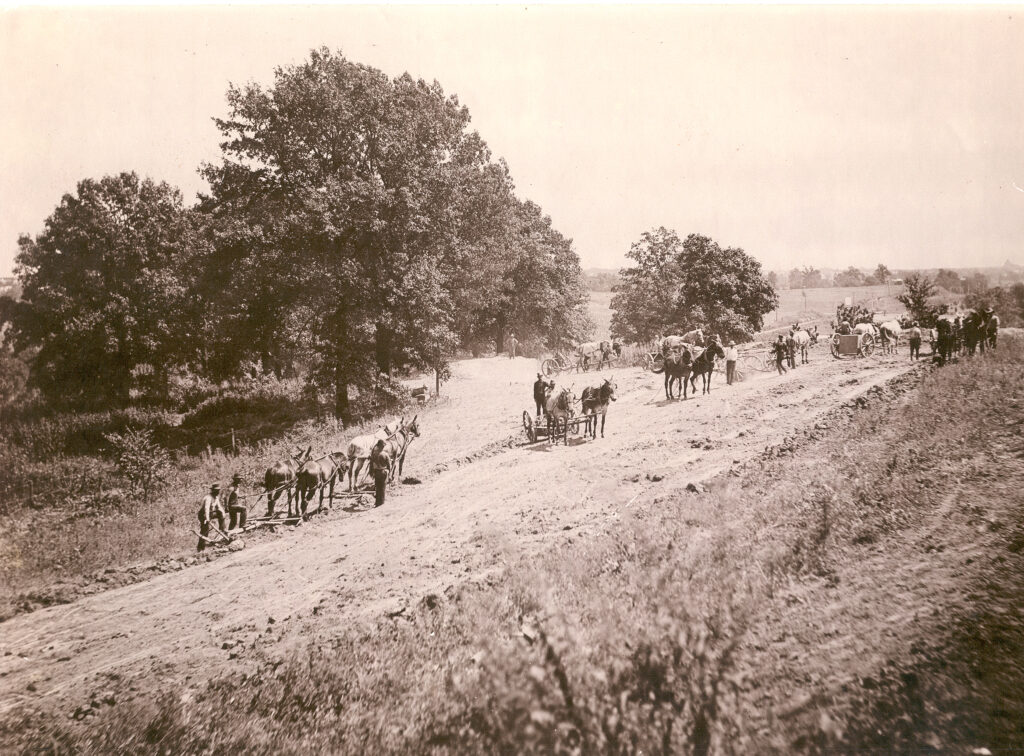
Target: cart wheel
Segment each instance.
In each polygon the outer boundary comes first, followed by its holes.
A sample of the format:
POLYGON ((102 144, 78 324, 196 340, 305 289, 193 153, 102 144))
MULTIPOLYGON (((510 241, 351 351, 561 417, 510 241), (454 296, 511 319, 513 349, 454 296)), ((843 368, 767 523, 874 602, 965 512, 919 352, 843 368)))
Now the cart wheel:
POLYGON ((830 349, 832 356, 838 359, 840 357, 838 343, 838 337, 834 337, 830 342, 830 349))
POLYGON ((754 355, 747 355, 740 360, 737 369, 737 373, 743 371, 748 372, 761 371, 763 368, 763 364, 761 358, 754 355))
POLYGON ((873 352, 875 348, 875 341, 872 335, 866 334, 862 339, 860 351, 862 356, 870 356, 873 352))
POLYGON ((530 442, 536 441, 536 432, 533 419, 528 410, 523 410, 523 424, 527 437, 530 442))
POLYGON ((544 376, 550 378, 557 375, 560 371, 559 363, 555 360, 550 358, 543 361, 541 367, 541 371, 544 376))
POLYGON ((741 382, 745 380, 744 372, 737 368, 734 368, 733 378, 735 382, 741 382))

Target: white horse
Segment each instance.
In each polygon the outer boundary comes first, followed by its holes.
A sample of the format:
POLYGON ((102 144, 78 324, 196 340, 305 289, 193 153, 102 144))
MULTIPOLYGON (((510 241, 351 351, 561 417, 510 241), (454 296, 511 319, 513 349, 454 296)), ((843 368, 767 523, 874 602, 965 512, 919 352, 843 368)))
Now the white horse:
POLYGON ((898 353, 898 346, 902 331, 900 324, 895 320, 891 320, 880 323, 879 330, 882 338, 883 350, 886 352, 898 353))
POLYGON ((801 364, 805 364, 809 362, 808 357, 808 349, 812 342, 811 334, 807 330, 801 329, 792 332, 792 336, 796 344, 800 351, 801 359, 801 364))
POLYGON ((577 360, 577 368, 585 371, 592 367, 599 369, 611 360, 611 342, 606 341, 601 341, 587 342, 579 345, 576 350, 577 360))

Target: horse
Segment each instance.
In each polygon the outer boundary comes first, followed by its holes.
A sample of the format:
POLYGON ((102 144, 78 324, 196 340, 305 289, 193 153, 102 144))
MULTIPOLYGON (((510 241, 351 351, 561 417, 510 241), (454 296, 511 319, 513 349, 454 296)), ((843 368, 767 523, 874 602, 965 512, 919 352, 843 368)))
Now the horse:
POLYGON ((964 343, 968 354, 973 356, 978 347, 983 355, 988 344, 989 334, 989 324, 994 315, 984 310, 974 310, 963 319, 963 329, 964 343))
POLYGON ((564 388, 560 390, 554 388, 547 399, 546 407, 548 436, 549 443, 553 443, 559 429, 559 422, 564 425, 564 444, 567 445, 568 423, 573 414, 573 407, 574 399, 570 388, 564 388))
POLYGON ((808 355, 808 349, 812 341, 812 336, 808 331, 801 329, 792 332, 792 336, 800 351, 801 359, 801 364, 805 364, 809 362, 808 355))
POLYGON ((389 482, 394 483, 396 468, 400 480, 405 457, 412 440, 420 436, 417 420, 417 414, 409 423, 401 426, 385 443, 384 451, 391 457, 392 463, 390 469, 389 482))
POLYGON ((810 339, 811 345, 817 345, 820 337, 817 324, 808 332, 810 339))
POLYGON ((681 351, 673 351, 664 358, 663 365, 666 398, 670 400, 674 398, 672 391, 672 383, 679 382, 682 399, 687 398, 687 382, 690 376, 693 364, 691 352, 686 347, 681 351))
POLYGON ((611 362, 612 349, 610 341, 604 340, 603 341, 587 342, 579 345, 576 350, 577 362, 577 368, 585 371, 589 369, 591 359, 597 359, 597 370, 611 362))
POLYGON ((694 361, 690 379, 691 386, 694 393, 696 392, 695 378, 699 375, 703 377, 703 394, 710 393, 711 388, 711 375, 713 371, 716 357, 724 359, 724 351, 719 343, 715 341, 710 341, 705 349, 694 361))
POLYGON ((899 340, 902 333, 902 329, 898 321, 894 320, 890 320, 880 324, 879 329, 883 346, 883 350, 887 353, 898 353, 899 340))
POLYGON ((703 346, 705 345, 705 338, 702 329, 698 328, 687 332, 683 334, 682 338, 685 343, 703 346))
POLYGON ((669 335, 661 339, 659 345, 659 350, 663 357, 667 357, 672 352, 678 352, 694 343, 691 341, 686 341, 684 336, 676 335, 669 335))
POLYGON ((863 322, 853 326, 853 333, 860 335, 870 334, 873 338, 878 336, 878 331, 876 327, 873 323, 863 322))
POLYGON ((999 328, 999 320, 998 315, 993 313, 989 318, 986 328, 985 336, 987 340, 989 348, 994 350, 996 347, 999 328))
POLYGON ((288 516, 292 515, 293 492, 298 470, 312 457, 312 445, 304 452, 300 449, 288 459, 274 463, 266 470, 264 478, 264 489, 266 493, 268 505, 267 516, 272 517, 278 499, 283 491, 287 491, 288 516))
POLYGON ((609 401, 616 401, 616 385, 611 378, 606 378, 600 386, 594 387, 586 387, 581 394, 582 413, 587 417, 585 434, 589 432, 592 439, 596 439, 597 427, 597 414, 600 413, 601 419, 601 437, 604 438, 604 428, 609 401))
POLYGON ((354 438, 348 444, 345 455, 348 462, 349 492, 354 491, 354 485, 357 481, 364 464, 368 462, 373 447, 379 439, 386 441, 401 427, 401 422, 397 425, 384 425, 374 433, 361 435, 354 438))
POLYGON ((324 493, 324 488, 329 487, 328 507, 333 500, 335 485, 338 479, 345 475, 347 460, 343 452, 334 452, 319 460, 308 460, 298 472, 296 487, 297 496, 301 506, 301 515, 305 519, 308 504, 314 494, 319 490, 318 512, 323 509, 324 493))

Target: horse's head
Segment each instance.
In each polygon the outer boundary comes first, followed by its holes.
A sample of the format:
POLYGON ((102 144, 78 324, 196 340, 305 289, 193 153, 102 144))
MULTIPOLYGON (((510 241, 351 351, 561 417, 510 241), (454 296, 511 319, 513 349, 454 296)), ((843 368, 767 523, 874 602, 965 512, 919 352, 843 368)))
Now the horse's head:
POLYGON ((602 384, 600 390, 600 398, 602 402, 612 401, 616 401, 617 397, 615 395, 616 385, 611 378, 606 378, 602 384))
POLYGON ((411 436, 416 437, 420 436, 417 419, 418 418, 418 414, 413 418, 408 425, 404 426, 404 428, 411 436))

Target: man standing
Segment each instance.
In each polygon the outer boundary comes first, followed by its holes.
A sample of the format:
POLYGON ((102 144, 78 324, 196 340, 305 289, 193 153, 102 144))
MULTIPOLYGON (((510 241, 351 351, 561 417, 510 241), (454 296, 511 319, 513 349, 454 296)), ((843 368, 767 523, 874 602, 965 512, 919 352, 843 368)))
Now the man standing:
POLYGON ((778 374, 781 375, 786 373, 786 368, 783 363, 786 358, 786 345, 783 340, 783 336, 780 334, 776 342, 773 343, 772 347, 772 351, 775 357, 778 374))
POLYGON ((736 363, 738 356, 738 352, 734 340, 730 340, 728 346, 724 351, 726 364, 726 371, 727 385, 732 385, 734 380, 736 363))
POLYGON ((537 379, 533 386, 533 396, 535 401, 537 418, 540 418, 546 411, 546 401, 549 388, 553 388, 554 382, 548 382, 544 381, 542 374, 538 372, 537 379))
POLYGON ((212 518, 216 518, 219 530, 224 531, 224 511, 220 495, 220 486, 216 483, 211 485, 209 494, 203 498, 198 514, 198 518, 200 526, 200 537, 197 547, 197 551, 204 551, 206 544, 205 538, 209 535, 212 518))
POLYGON ((915 321, 910 332, 909 336, 910 356, 913 361, 919 359, 920 353, 920 349, 922 338, 922 333, 917 321, 915 321))
POLYGON ((229 522, 228 529, 233 530, 236 528, 244 528, 247 517, 247 510, 240 500, 237 491, 241 481, 241 476, 236 472, 232 478, 231 484, 227 493, 227 509, 229 517, 229 522))
POLYGON ((785 341, 786 347, 786 355, 788 367, 795 370, 796 364, 795 357, 797 344, 795 339, 793 330, 791 329, 785 341))
POLYGON ((370 459, 370 468, 373 476, 375 489, 375 508, 382 506, 384 502, 387 482, 391 466, 390 456, 385 450, 385 444, 384 440, 378 440, 371 452, 370 459))

